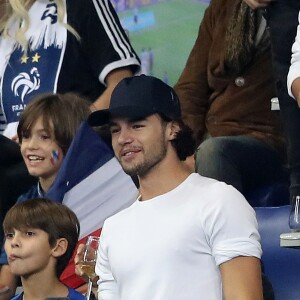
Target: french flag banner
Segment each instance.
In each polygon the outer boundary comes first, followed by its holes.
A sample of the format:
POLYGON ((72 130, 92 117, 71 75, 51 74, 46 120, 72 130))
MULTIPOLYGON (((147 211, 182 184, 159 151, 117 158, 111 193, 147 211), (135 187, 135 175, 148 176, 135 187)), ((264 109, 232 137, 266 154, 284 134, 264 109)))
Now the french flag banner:
MULTIPOLYGON (((79 243, 84 243, 88 235, 99 235, 105 219, 109 217, 132 204, 137 199, 138 191, 130 176, 124 173, 121 166, 114 156, 113 152, 108 146, 90 126, 85 122, 83 122, 77 132, 67 153, 57 176, 45 197, 55 201, 59 201, 71 208, 76 214, 80 222, 80 238, 79 243)), ((83 280, 74 274, 74 263, 72 258, 69 265, 61 276, 61 280, 69 286, 75 288, 83 284, 83 280)))

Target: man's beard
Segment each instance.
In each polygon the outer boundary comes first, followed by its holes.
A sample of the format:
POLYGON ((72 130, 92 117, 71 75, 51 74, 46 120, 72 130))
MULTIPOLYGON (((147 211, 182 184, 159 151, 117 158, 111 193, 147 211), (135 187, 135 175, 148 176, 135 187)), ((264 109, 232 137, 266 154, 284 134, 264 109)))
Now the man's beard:
POLYGON ((121 160, 120 162, 125 173, 131 176, 137 176, 142 177, 146 175, 158 164, 166 157, 167 150, 167 146, 164 140, 164 135, 162 134, 159 141, 153 145, 154 146, 149 149, 148 149, 146 155, 144 152, 144 160, 131 165, 123 164, 122 164, 121 160))

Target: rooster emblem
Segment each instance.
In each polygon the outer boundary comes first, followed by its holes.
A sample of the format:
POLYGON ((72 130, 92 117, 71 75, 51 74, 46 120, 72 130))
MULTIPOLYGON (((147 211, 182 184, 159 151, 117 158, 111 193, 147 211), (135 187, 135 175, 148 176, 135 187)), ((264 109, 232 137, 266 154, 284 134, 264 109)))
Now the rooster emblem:
POLYGON ((40 75, 37 68, 33 67, 30 71, 29 74, 25 72, 21 72, 18 76, 16 76, 12 82, 11 87, 12 92, 13 91, 14 95, 20 97, 23 103, 24 103, 24 99, 26 95, 30 94, 33 90, 38 90, 40 86, 40 75))

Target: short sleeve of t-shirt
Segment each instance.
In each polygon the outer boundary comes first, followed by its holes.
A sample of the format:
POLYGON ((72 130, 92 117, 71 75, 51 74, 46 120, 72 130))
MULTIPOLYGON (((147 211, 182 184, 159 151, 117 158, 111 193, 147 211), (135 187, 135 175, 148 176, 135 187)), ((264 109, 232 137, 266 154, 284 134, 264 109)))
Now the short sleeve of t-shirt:
POLYGON ((219 265, 237 256, 252 256, 260 258, 262 253, 260 242, 260 236, 258 232, 258 227, 255 212, 242 195, 235 189, 231 186, 218 182, 215 187, 212 196, 213 201, 206 205, 206 213, 204 219, 203 225, 209 242, 217 265, 219 265))

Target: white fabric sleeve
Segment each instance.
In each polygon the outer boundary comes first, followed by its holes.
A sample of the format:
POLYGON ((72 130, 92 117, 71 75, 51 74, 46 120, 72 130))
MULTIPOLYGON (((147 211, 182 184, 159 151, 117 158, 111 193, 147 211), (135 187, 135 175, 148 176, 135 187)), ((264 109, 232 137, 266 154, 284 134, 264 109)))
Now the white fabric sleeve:
POLYGON ((291 63, 287 78, 287 84, 288 92, 291 97, 295 98, 293 94, 292 93, 291 87, 293 82, 296 78, 300 77, 300 11, 299 13, 298 19, 299 23, 297 28, 297 32, 296 37, 294 43, 292 47, 292 52, 291 63))
POLYGON ((219 188, 214 199, 207 208, 208 212, 203 225, 212 250, 212 254, 215 259, 217 266, 236 257, 241 256, 253 256, 259 258, 261 258, 262 251, 260 243, 260 236, 258 232, 258 227, 255 212, 245 199, 242 194, 232 187, 223 183, 219 183, 219 188))
POLYGON ((95 270, 97 275, 99 276, 98 285, 98 300, 119 300, 118 289, 117 284, 112 274, 109 262, 107 250, 107 246, 105 240, 105 226, 103 226, 100 237, 100 245, 98 249, 97 261, 95 270))

